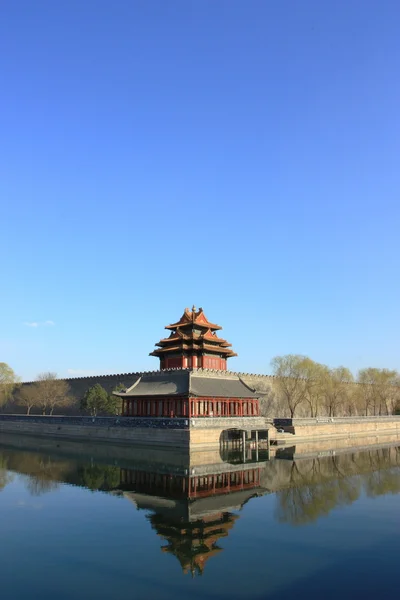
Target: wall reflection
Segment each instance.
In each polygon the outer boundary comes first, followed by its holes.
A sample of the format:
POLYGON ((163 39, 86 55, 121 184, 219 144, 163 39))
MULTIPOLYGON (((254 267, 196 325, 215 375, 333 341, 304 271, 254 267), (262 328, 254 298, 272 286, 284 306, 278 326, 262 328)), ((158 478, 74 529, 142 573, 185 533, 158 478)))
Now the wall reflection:
POLYGON ((16 441, 12 436, 2 436, 0 447, 0 493, 19 475, 30 494, 36 496, 50 492, 57 493, 63 483, 122 496, 139 510, 144 510, 151 527, 162 540, 162 552, 176 556, 184 573, 201 576, 207 562, 222 551, 221 540, 228 535, 239 517, 238 512, 251 498, 271 493, 276 495, 275 516, 279 521, 296 525, 313 522, 338 507, 352 504, 363 493, 371 497, 400 492, 400 445, 377 444, 361 451, 343 451, 321 456, 316 452, 307 454, 295 447, 278 451, 273 459, 269 459, 268 452, 259 447, 256 451, 250 442, 246 448, 224 447, 224 452, 193 452, 179 453, 165 449, 145 449, 89 445, 73 442, 54 442, 26 439, 16 441))

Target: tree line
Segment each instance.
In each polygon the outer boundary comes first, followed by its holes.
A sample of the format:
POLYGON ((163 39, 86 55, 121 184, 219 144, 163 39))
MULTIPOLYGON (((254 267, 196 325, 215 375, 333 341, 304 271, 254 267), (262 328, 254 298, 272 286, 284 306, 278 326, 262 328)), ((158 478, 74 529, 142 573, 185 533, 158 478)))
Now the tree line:
MULTIPOLYGON (((96 384, 88 389, 82 397, 77 399, 71 392, 68 382, 57 378, 57 373, 51 372, 40 373, 34 382, 22 385, 19 379, 10 366, 5 363, 0 363, 0 408, 4 410, 9 403, 22 407, 28 416, 32 411, 45 415, 53 415, 55 411, 59 413, 68 408, 79 404, 80 411, 94 416, 101 414, 116 415, 121 413, 121 399, 107 392, 100 384, 96 384)), ((123 386, 117 385, 113 391, 119 391, 123 386)))
POLYGON ((286 415, 291 417, 346 416, 392 415, 400 413, 400 374, 395 370, 372 368, 367 368, 359 370, 355 378, 348 368, 342 366, 332 368, 314 361, 306 356, 290 354, 273 358, 271 364, 274 377, 273 394, 269 402, 269 409, 274 411, 276 416, 286 415))
MULTIPOLYGON (((332 368, 314 361, 307 356, 290 354, 275 357, 271 362, 274 377, 273 384, 267 386, 260 401, 261 413, 265 416, 281 417, 285 416, 298 417, 380 415, 400 414, 400 374, 395 370, 372 368, 360 369, 355 378, 348 368, 342 366, 332 368)), ((0 363, 0 408, 4 408, 11 401, 24 409, 29 416, 32 411, 50 415, 77 404, 82 412, 94 416, 101 414, 118 415, 121 411, 121 399, 107 392, 100 384, 96 384, 87 390, 81 398, 76 398, 72 395, 68 382, 58 378, 56 373, 48 372, 39 374, 33 383, 21 385, 20 380, 6 363, 0 363)), ((117 391, 125 386, 119 385, 112 391, 117 391)))

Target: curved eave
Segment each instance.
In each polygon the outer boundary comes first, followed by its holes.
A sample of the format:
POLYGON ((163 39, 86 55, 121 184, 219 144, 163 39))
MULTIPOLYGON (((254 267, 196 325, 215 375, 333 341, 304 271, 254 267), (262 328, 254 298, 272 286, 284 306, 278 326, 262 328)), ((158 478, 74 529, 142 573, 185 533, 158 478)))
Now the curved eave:
POLYGON ((198 352, 207 352, 215 354, 222 354, 228 357, 238 356, 237 354, 231 350, 225 347, 217 346, 211 346, 204 344, 183 344, 170 347, 166 346, 164 347, 156 348, 153 352, 149 353, 149 356, 159 356, 167 354, 173 352, 185 352, 189 353, 198 352))
POLYGON ((221 338, 214 338, 214 339, 210 337, 206 338, 202 336, 195 336, 181 335, 162 339, 154 345, 161 347, 167 346, 172 344, 181 343, 191 343, 214 344, 219 347, 230 347, 233 345, 221 338))
POLYGON ((222 327, 216 324, 211 323, 207 322, 207 323, 192 321, 189 321, 185 322, 180 322, 172 324, 165 326, 165 329, 169 330, 172 329, 178 329, 184 327, 190 326, 191 325, 196 326, 200 328, 215 330, 220 330, 223 328, 222 327))

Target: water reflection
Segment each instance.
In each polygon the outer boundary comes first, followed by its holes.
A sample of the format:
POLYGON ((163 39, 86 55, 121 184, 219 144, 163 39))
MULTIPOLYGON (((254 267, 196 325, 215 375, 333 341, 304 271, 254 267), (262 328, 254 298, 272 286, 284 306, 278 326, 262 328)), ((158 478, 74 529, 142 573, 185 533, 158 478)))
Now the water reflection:
POLYGON ((276 452, 275 458, 269 458, 267 450, 255 452, 251 446, 238 453, 236 448, 224 450, 223 456, 218 452, 179 453, 163 450, 118 448, 82 444, 71 442, 56 443, 25 439, 17 444, 14 438, 3 436, 0 448, 0 492, 11 482, 17 472, 31 495, 35 496, 60 490, 62 483, 122 496, 137 509, 145 511, 150 526, 161 539, 162 552, 176 556, 184 573, 202 574, 207 562, 222 551, 221 540, 228 535, 239 518, 238 512, 253 497, 275 493, 276 501, 275 517, 278 521, 300 526, 315 521, 338 507, 352 504, 363 493, 371 497, 400 492, 400 445, 377 446, 357 452, 333 453, 329 456, 301 455, 296 447, 276 452))
POLYGON ((308 458, 304 460, 297 460, 290 463, 290 471, 285 489, 277 492, 278 505, 276 514, 279 521, 297 525, 313 522, 322 516, 327 515, 335 508, 351 504, 358 499, 363 490, 368 496, 374 496, 400 492, 400 447, 394 446, 354 453, 341 454, 337 456, 308 458))

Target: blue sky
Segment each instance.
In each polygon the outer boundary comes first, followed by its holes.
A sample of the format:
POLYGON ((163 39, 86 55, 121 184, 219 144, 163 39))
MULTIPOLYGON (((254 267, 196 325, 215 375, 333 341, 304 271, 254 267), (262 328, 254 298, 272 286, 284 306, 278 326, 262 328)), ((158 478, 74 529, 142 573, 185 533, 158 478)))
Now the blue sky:
POLYGON ((220 323, 239 356, 229 363, 233 370, 268 373, 270 360, 276 354, 301 353, 332 366, 400 368, 399 282, 400 98, 400 4, 394 0, 348 2, 236 0, 51 1, 5 0, 0 8, 0 129, 1 267, 0 360, 8 363, 26 380, 43 371, 54 370, 61 376, 158 368, 158 360, 148 356, 166 324, 178 319, 186 306, 202 306, 210 320, 220 323))

